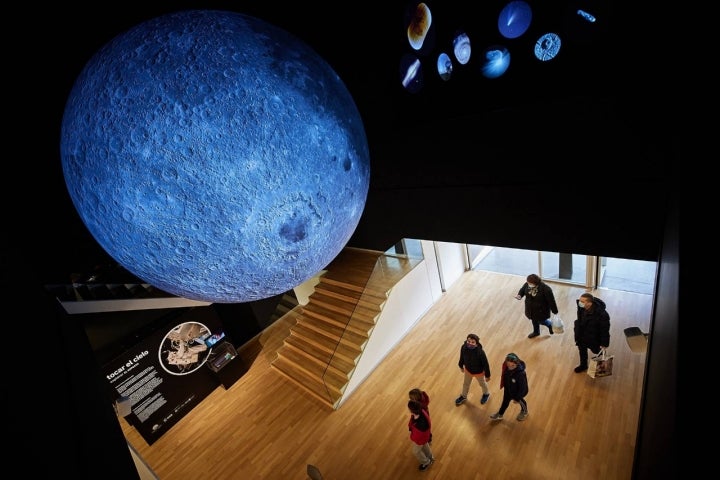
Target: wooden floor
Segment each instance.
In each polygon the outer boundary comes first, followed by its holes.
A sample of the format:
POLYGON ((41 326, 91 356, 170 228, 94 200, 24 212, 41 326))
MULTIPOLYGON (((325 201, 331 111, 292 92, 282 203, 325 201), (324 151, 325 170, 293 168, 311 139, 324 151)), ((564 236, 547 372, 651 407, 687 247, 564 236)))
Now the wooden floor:
POLYGON ((543 326, 541 337, 527 339, 532 324, 523 316, 523 303, 512 298, 524 281, 523 277, 482 271, 465 272, 382 363, 337 411, 326 408, 282 377, 269 366, 290 327, 281 320, 271 325, 245 354, 255 357, 251 369, 228 390, 219 387, 150 447, 134 429, 121 420, 128 441, 161 480, 212 479, 306 479, 306 464, 316 464, 326 480, 473 479, 630 479, 633 459, 646 354, 632 354, 622 333, 625 327, 636 326, 648 332, 653 298, 648 295, 601 289, 593 293, 606 301, 611 318, 611 352, 615 357, 615 375, 598 379, 572 372, 579 360, 572 333, 576 299, 585 289, 551 283, 567 328, 564 334, 549 335, 543 326), (468 332, 478 333, 492 366, 491 397, 486 405, 479 404, 481 389, 473 383, 467 403, 456 408, 454 400, 460 392, 463 377, 457 366, 459 349, 468 332), (434 435, 433 450, 436 461, 426 472, 419 472, 407 429, 407 392, 417 386, 429 392, 434 435), (514 352, 527 362, 530 392, 527 398, 530 415, 524 423, 514 420, 520 408, 512 403, 501 422, 491 422, 488 416, 498 410, 503 395, 499 387, 501 363, 508 352, 514 352))

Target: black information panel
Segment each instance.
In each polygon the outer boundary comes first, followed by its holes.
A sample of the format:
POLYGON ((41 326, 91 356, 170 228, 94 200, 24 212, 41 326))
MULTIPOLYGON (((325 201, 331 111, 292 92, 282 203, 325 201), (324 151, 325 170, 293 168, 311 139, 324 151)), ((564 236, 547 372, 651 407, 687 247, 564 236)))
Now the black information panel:
POLYGON ((135 346, 104 366, 106 378, 121 397, 128 397, 131 401, 131 412, 126 418, 139 432, 150 445, 176 423, 219 385, 218 380, 206 366, 207 359, 212 357, 214 347, 209 339, 222 335, 220 321, 211 309, 195 308, 176 318, 166 326, 149 335, 135 346))

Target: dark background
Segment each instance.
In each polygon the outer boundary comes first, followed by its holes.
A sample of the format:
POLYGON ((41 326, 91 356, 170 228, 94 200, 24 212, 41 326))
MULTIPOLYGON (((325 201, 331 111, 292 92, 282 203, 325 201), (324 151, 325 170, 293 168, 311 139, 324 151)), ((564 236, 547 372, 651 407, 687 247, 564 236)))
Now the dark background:
MULTIPOLYGON (((378 4, 238 1, 178 1, 174 2, 119 2, 8 9, 7 22, 16 31, 6 51, 7 101, 13 106, 8 136, 4 195, 6 211, 2 253, 3 285, 13 337, 30 332, 36 341, 9 341, 12 365, 0 392, 12 458, 32 474, 67 474, 75 478, 134 478, 127 447, 106 396, 106 386, 81 322, 62 313, 43 287, 112 261, 88 233, 75 211, 64 184, 59 153, 60 126, 65 102, 74 82, 89 58, 112 38, 143 21, 165 13, 190 8, 231 10, 255 16, 297 35, 329 62, 350 90, 363 117, 371 153, 371 183, 365 211, 349 246, 385 250, 403 237, 660 261, 658 300, 660 308, 649 355, 646 390, 655 396, 643 405, 638 446, 640 479, 674 466, 675 384, 679 298, 679 211, 677 165, 693 162, 680 121, 684 98, 677 86, 678 39, 665 40, 664 26, 678 13, 658 4, 589 1, 531 2, 538 27, 548 21, 567 34, 557 60, 541 66, 516 54, 507 75, 491 82, 470 69, 459 70, 450 82, 439 82, 426 71, 426 88, 413 95, 401 89, 398 61, 408 50, 404 38, 406 2, 395 1, 378 4), (599 13, 593 35, 570 20, 577 7, 599 13)), ((428 1, 438 27, 434 37, 440 46, 456 28, 464 28, 482 43, 494 41, 491 23, 504 2, 428 1)))

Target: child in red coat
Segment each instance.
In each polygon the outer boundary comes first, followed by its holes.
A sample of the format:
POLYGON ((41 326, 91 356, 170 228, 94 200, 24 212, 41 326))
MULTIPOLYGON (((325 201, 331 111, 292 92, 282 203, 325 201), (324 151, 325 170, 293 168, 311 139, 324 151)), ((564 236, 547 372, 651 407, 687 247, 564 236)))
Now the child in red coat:
POLYGON ((411 414, 408 424, 408 428, 410 432, 410 438, 413 443, 412 448, 412 452, 420 462, 419 469, 423 472, 435 461, 431 450, 429 442, 431 435, 431 422, 429 414, 426 410, 422 409, 422 405, 418 402, 410 399, 407 404, 411 414))
MULTIPOLYGON (((429 415, 429 406, 430 400, 429 396, 426 391, 424 391, 419 388, 415 388, 409 391, 409 400, 418 401, 421 405, 423 410, 425 410, 429 415)), ((432 444, 432 433, 430 436, 429 443, 432 444)))

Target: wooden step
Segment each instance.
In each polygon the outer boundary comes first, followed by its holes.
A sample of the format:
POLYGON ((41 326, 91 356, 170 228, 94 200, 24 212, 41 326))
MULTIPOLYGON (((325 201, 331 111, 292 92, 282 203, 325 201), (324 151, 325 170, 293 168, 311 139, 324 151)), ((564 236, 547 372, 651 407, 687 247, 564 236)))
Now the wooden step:
POLYGON ((325 335, 320 334, 315 330, 308 327, 302 324, 297 324, 290 328, 290 337, 292 340, 309 344, 328 353, 333 354, 337 357, 347 362, 354 364, 358 362, 363 350, 358 346, 345 343, 339 343, 335 340, 325 335))
POLYGON ((290 347, 284 346, 278 350, 278 354, 273 363, 287 364, 288 366, 281 368, 286 371, 295 370, 302 373, 302 375, 313 379, 322 384, 327 385, 330 390, 335 392, 341 394, 347 386, 348 380, 345 376, 334 371, 327 370, 326 366, 312 360, 309 356, 290 347))
POLYGON ((320 283, 326 283, 332 285, 344 287, 344 288, 358 292, 365 296, 374 297, 381 299, 386 300, 392 287, 368 285, 367 282, 360 284, 352 283, 342 277, 330 277, 327 273, 319 278, 320 283))
POLYGON ((298 382, 305 388, 317 395, 321 398, 333 403, 337 399, 341 398, 344 391, 347 386, 347 382, 338 379, 332 374, 323 377, 324 369, 318 369, 310 362, 306 362, 298 363, 297 358, 291 358, 292 355, 280 354, 284 347, 278 352, 276 359, 272 362, 272 366, 298 382))
MULTIPOLYGON (((330 355, 324 355, 318 349, 310 350, 304 350, 290 343, 286 343, 278 350, 278 354, 281 354, 290 360, 296 362, 306 371, 321 378, 326 378, 334 384, 341 385, 346 384, 349 380, 348 372, 338 368, 331 362, 332 358, 330 355), (315 354, 319 354, 326 358, 320 358, 315 354)), ((355 367, 350 367, 351 371, 355 367)))
POLYGON ((383 256, 383 252, 347 247, 341 250, 338 254, 328 265, 325 269, 329 272, 335 272, 330 275, 343 274, 347 272, 369 273, 373 271, 378 259, 383 256))
POLYGON ((378 296, 364 295, 360 292, 346 287, 346 286, 321 281, 314 287, 314 293, 336 298, 344 301, 363 306, 367 308, 376 308, 380 311, 387 300, 387 295, 378 296))
POLYGON ((374 306, 366 306, 358 304, 357 301, 351 302, 331 296, 326 295, 321 291, 315 291, 310 297, 310 301, 308 305, 313 306, 320 306, 324 308, 341 314, 345 316, 360 316, 366 319, 375 319, 379 314, 381 309, 374 306))
MULTIPOLYGON (((340 342, 346 345, 353 346, 357 348, 363 349, 368 340, 368 336, 360 334, 343 326, 336 325, 319 318, 302 314, 297 317, 297 325, 302 325, 314 331, 318 334, 323 335, 336 342, 340 342)), ((292 327, 291 331, 296 328, 292 327)))
POLYGON ((315 304, 315 302, 311 302, 303 307, 301 314, 306 317, 312 317, 326 322, 332 325, 350 330, 362 335, 366 336, 371 332, 375 325, 376 320, 380 313, 379 311, 372 317, 358 312, 351 314, 342 314, 315 304))
POLYGON ((319 385, 311 379, 305 379, 301 377, 296 378, 296 373, 292 371, 287 372, 282 369, 282 365, 278 361, 278 364, 271 364, 272 369, 290 382, 298 387, 298 389, 306 393, 323 405, 332 409, 336 409, 342 397, 342 394, 330 393, 324 385, 319 385))
POLYGON ((313 324, 320 328, 323 323, 328 325, 329 331, 327 335, 334 339, 338 331, 345 331, 359 336, 362 339, 360 341, 364 344, 363 339, 367 339, 375 328, 374 321, 357 318, 354 317, 349 319, 334 313, 325 311, 325 313, 319 311, 319 307, 315 307, 302 311, 302 318, 309 321, 312 320, 316 322, 313 324))
MULTIPOLYGON (((344 354, 336 354, 337 348, 332 348, 332 346, 320 346, 315 342, 308 341, 305 338, 291 333, 284 341, 284 344, 301 351, 307 352, 323 363, 329 365, 349 377, 356 367, 356 363, 360 356, 360 351, 347 349, 344 354), (352 361, 347 358, 355 356, 356 361, 352 361)), ((347 348, 342 345, 338 345, 338 348, 347 348)))

